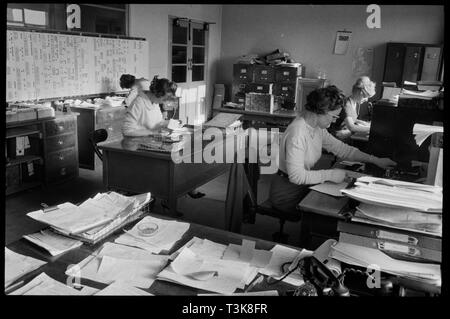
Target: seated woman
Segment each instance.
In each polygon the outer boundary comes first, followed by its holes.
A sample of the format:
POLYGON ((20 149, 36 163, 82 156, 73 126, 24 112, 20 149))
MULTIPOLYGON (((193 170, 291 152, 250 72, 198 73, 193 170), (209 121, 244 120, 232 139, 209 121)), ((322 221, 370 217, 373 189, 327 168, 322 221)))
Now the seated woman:
POLYGON ((345 104, 336 123, 332 125, 335 132, 335 136, 342 140, 344 140, 351 135, 355 133, 363 133, 369 134, 370 130, 370 123, 358 119, 361 104, 365 102, 376 93, 375 88, 375 83, 371 81, 369 77, 363 76, 358 78, 352 88, 352 94, 345 100, 345 104))
MULTIPOLYGON (((167 126, 167 122, 163 120, 163 116, 159 105, 171 100, 175 95, 177 84, 165 78, 159 79, 156 75, 152 81, 149 90, 140 92, 135 99, 133 105, 127 110, 122 129, 123 135, 129 137, 147 136, 160 131, 160 129, 167 126)), ((192 190, 187 194, 193 198, 200 198, 206 195, 196 190, 192 190)), ((163 206, 167 207, 167 203, 163 203, 163 206)))
POLYGON ((119 81, 120 81, 120 87, 123 89, 130 89, 130 91, 124 101, 125 108, 126 107, 131 107, 139 93, 144 91, 145 90, 144 86, 147 81, 149 81, 144 78, 136 79, 133 75, 127 74, 122 74, 119 81))
POLYGON ((344 102, 344 98, 339 89, 334 86, 313 90, 307 97, 307 102, 302 113, 288 126, 280 143, 279 158, 279 170, 272 180, 270 191, 270 197, 273 207, 285 211, 295 210, 296 206, 309 191, 309 185, 330 181, 336 183, 343 182, 346 176, 345 171, 338 169, 315 170, 311 169, 321 157, 323 148, 341 158, 356 161, 372 163, 380 167, 394 166, 396 163, 387 158, 379 158, 362 152, 357 149, 342 142, 331 135, 326 129, 337 119, 344 102))
POLYGON ((155 76, 150 85, 149 91, 143 91, 139 92, 131 106, 127 110, 123 124, 122 131, 124 136, 134 137, 139 136, 146 136, 159 131, 163 127, 167 125, 163 118, 159 105, 172 98, 175 94, 178 85, 164 78, 160 79, 156 76, 155 76))

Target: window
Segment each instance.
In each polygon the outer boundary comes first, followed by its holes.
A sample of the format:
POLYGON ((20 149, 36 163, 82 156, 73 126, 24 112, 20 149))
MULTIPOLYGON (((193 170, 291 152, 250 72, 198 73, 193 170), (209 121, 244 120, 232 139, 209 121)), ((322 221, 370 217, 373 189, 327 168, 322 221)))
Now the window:
MULTIPOLYGON (((68 4, 50 3, 46 4, 42 3, 8 3, 7 12, 7 25, 34 28, 38 28, 67 31, 66 20, 67 20, 66 5, 68 4)), ((125 4, 79 4, 81 15, 81 28, 74 30, 85 32, 102 33, 127 36, 127 22, 128 6, 125 4)))

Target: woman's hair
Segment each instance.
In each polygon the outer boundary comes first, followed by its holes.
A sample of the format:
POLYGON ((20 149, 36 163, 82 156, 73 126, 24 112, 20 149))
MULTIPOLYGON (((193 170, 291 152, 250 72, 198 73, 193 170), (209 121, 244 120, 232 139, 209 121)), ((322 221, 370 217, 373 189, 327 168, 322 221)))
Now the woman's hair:
POLYGON ((309 93, 307 97, 307 101, 305 105, 305 109, 311 112, 318 114, 326 114, 327 112, 335 110, 343 107, 344 103, 344 96, 341 91, 336 86, 332 85, 324 88, 319 88, 309 93))
POLYGON ((120 87, 124 89, 130 89, 135 83, 136 79, 133 75, 127 74, 122 74, 120 78, 120 87))
POLYGON ((356 96, 360 96, 369 98, 375 95, 375 88, 376 84, 370 80, 370 78, 366 76, 360 76, 355 83, 352 88, 352 95, 356 96))
POLYGON ((171 93, 175 95, 175 93, 177 89, 177 84, 165 78, 158 79, 158 75, 155 75, 150 85, 150 92, 156 96, 158 98, 165 96, 167 93, 171 93))

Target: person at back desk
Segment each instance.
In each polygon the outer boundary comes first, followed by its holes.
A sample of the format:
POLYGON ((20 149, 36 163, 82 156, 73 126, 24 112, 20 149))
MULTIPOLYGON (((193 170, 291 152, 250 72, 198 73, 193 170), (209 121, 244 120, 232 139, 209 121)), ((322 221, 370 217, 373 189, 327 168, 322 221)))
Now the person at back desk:
MULTIPOLYGON (((159 132, 161 128, 167 127, 167 121, 163 121, 163 116, 159 105, 164 103, 174 98, 177 87, 177 84, 165 78, 159 79, 155 76, 150 85, 149 91, 145 91, 139 92, 132 105, 127 110, 123 124, 122 131, 123 135, 127 137, 132 137, 147 136, 159 132)), ((205 194, 196 190, 192 190, 187 194, 194 199, 204 197, 205 194)), ((163 207, 167 208, 167 204, 163 203, 163 207)))
POLYGON ((339 89, 334 86, 313 90, 307 97, 307 102, 302 113, 288 126, 280 143, 279 158, 279 170, 272 180, 270 190, 270 199, 273 207, 283 211, 290 211, 295 210, 298 203, 309 192, 309 186, 327 181, 338 183, 343 182, 346 176, 345 171, 340 169, 312 170, 314 166, 321 156, 323 148, 341 158, 353 161, 358 161, 372 163, 383 168, 397 165, 389 158, 379 158, 365 153, 352 146, 347 145, 330 134, 327 129, 338 117, 344 102, 344 97, 339 89))
POLYGON ((376 94, 375 88, 376 84, 370 80, 368 76, 363 76, 358 78, 352 88, 352 94, 345 99, 344 106, 342 109, 336 122, 331 125, 331 130, 338 139, 345 140, 355 133, 364 134, 369 134, 370 130, 370 125, 368 122, 358 119, 360 111, 361 104, 376 94))

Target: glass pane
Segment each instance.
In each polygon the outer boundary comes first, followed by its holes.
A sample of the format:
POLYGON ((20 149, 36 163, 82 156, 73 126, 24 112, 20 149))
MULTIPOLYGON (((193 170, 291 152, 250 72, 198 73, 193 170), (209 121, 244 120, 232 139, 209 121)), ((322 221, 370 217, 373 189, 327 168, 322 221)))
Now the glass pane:
POLYGON ((85 5, 80 5, 81 13, 81 31, 89 32, 104 33, 122 35, 126 35, 125 24, 125 20, 126 12, 122 11, 110 10, 103 8, 92 7, 85 5))
POLYGON ((187 27, 177 26, 173 26, 173 35, 172 42, 178 44, 187 44, 187 27))
POLYGON ((194 47, 193 50, 193 63, 196 64, 204 64, 205 62, 205 48, 203 47, 194 47))
POLYGON ((172 46, 172 64, 182 63, 186 63, 187 59, 187 47, 179 46, 172 46))
POLYGON ((194 65, 192 68, 192 81, 203 81, 204 79, 204 66, 194 65))
POLYGON ((186 66, 172 66, 172 81, 174 81, 176 83, 182 83, 186 82, 186 66))
POLYGON ((196 45, 205 45, 205 31, 202 29, 198 29, 194 28, 193 31, 193 44, 196 45))

